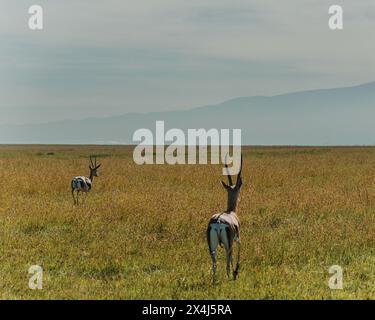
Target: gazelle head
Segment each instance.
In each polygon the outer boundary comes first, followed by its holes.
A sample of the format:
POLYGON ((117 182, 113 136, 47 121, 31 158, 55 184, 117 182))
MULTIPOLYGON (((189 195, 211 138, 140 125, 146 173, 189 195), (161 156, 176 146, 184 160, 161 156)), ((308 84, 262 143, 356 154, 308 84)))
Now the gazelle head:
POLYGON ((90 157, 90 163, 89 167, 90 171, 90 176, 92 180, 93 177, 97 177, 99 176, 97 171, 101 165, 102 164, 97 165, 96 158, 95 156, 94 158, 94 162, 93 159, 93 158, 91 155, 90 157))
POLYGON ((241 177, 242 169, 242 153, 241 156, 241 162, 239 171, 236 182, 234 185, 229 171, 227 162, 227 158, 226 156, 225 163, 225 167, 227 171, 227 175, 229 184, 227 184, 223 181, 221 181, 223 185, 227 192, 228 196, 227 208, 227 212, 235 211, 236 210, 237 202, 239 198, 240 191, 242 184, 242 175, 241 177))

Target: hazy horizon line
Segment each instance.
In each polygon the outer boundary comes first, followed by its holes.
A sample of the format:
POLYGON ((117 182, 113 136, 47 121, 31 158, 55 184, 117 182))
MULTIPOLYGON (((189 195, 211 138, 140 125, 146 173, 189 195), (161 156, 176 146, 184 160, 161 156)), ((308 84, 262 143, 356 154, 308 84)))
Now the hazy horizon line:
POLYGON ((335 90, 360 87, 368 85, 375 84, 375 80, 373 81, 360 83, 360 84, 344 86, 338 86, 322 88, 301 90, 287 92, 279 94, 271 95, 260 95, 240 96, 229 98, 217 103, 206 104, 201 106, 191 107, 184 109, 175 109, 158 111, 154 111, 136 112, 132 111, 123 113, 119 113, 115 115, 103 116, 96 116, 77 118, 63 118, 59 120, 47 121, 43 122, 39 122, 13 123, 6 123, 0 124, 0 126, 20 126, 35 125, 54 124, 63 122, 68 121, 82 121, 92 119, 98 120, 101 119, 109 119, 127 115, 145 115, 162 113, 175 112, 184 112, 202 108, 220 105, 229 102, 239 99, 250 98, 270 98, 296 94, 303 93, 308 93, 320 91, 331 90, 335 90))

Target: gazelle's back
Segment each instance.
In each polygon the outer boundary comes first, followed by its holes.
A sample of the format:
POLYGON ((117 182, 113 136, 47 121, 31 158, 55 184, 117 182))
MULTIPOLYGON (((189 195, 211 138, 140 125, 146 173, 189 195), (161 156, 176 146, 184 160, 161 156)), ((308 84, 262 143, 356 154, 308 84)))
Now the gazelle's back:
POLYGON ((240 223, 238 217, 235 212, 232 212, 228 213, 224 212, 222 213, 218 213, 213 215, 210 220, 209 225, 218 223, 219 224, 224 224, 228 225, 236 234, 238 232, 240 223))
POLYGON ((88 178, 84 176, 76 176, 78 177, 74 177, 71 184, 72 185, 72 189, 79 190, 85 192, 91 191, 92 183, 91 179, 88 178))

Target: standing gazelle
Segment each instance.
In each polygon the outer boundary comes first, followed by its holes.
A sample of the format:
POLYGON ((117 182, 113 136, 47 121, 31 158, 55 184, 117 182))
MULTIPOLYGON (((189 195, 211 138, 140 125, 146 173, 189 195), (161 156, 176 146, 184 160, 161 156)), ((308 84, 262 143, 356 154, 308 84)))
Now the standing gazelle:
POLYGON ((229 185, 222 181, 221 181, 228 194, 227 211, 213 215, 210 220, 207 231, 207 238, 209 250, 212 260, 212 264, 213 280, 215 281, 217 258, 217 248, 219 244, 224 246, 226 253, 226 268, 227 276, 230 277, 230 267, 232 266, 234 280, 236 280, 239 271, 240 249, 240 224, 238 216, 236 214, 236 206, 242 184, 241 172, 242 170, 242 154, 241 157, 241 163, 237 179, 236 184, 233 184, 232 178, 229 172, 227 164, 225 160, 225 166, 228 177, 229 185), (233 242, 236 241, 238 246, 236 269, 233 268, 233 242))
POLYGON ((101 165, 101 164, 97 165, 96 158, 95 156, 94 161, 93 163, 93 161, 91 155, 90 158, 90 163, 89 167, 90 171, 90 175, 89 178, 88 178, 84 176, 78 176, 74 178, 73 179, 71 183, 72 193, 73 198, 74 200, 74 204, 78 204, 78 200, 79 192, 83 192, 87 194, 91 189, 92 187, 93 179, 94 177, 98 177, 97 168, 98 170, 101 165), (74 194, 76 190, 77 195, 75 198, 74 194))

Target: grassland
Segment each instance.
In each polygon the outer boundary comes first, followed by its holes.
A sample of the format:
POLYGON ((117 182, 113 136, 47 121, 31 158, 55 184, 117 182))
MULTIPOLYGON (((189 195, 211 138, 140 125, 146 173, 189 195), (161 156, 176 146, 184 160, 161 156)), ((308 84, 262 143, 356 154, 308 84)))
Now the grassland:
POLYGON ((219 165, 138 166, 133 163, 131 147, 13 146, 1 146, 0 152, 0 299, 134 299, 139 298, 154 299, 283 299, 367 299, 375 296, 375 148, 246 148, 241 199, 238 210, 242 226, 242 261, 239 279, 235 282, 226 279, 223 251, 219 253, 219 283, 212 286, 210 275, 211 263, 205 238, 207 222, 211 215, 225 208, 225 192, 219 182, 221 169, 219 165), (71 177, 88 173, 87 157, 96 153, 102 163, 101 176, 95 180, 93 189, 83 205, 73 206, 70 190, 71 177), (344 271, 344 290, 330 290, 328 286, 330 265, 340 265, 344 271), (35 264, 44 267, 43 290, 30 290, 28 268, 35 264))

